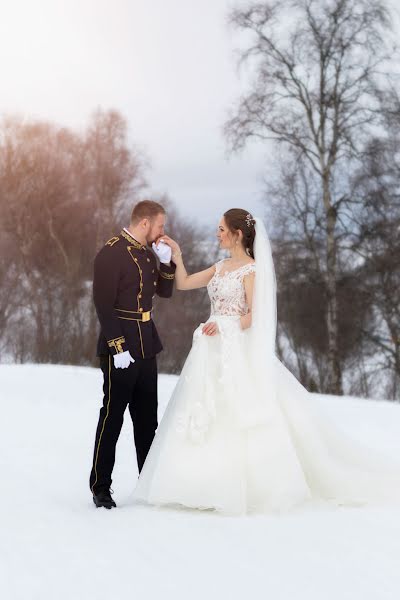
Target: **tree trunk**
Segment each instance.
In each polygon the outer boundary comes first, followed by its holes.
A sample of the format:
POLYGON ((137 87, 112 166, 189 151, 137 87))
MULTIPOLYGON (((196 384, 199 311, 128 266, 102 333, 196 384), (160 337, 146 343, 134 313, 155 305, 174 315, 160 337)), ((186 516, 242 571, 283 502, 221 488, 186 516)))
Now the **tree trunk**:
POLYGON ((400 339, 396 339, 395 344, 395 354, 394 367, 395 365, 394 372, 394 376, 393 395, 393 399, 397 399, 399 391, 400 375, 400 339))
POLYGON ((327 248, 327 269, 326 276, 327 298, 327 323, 328 345, 328 387, 327 392, 331 394, 339 395, 343 394, 341 369, 339 356, 338 341, 338 316, 337 281, 337 263, 335 235, 335 231, 337 215, 335 210, 331 203, 331 199, 329 185, 329 176, 324 174, 323 181, 323 197, 327 220, 326 236, 327 248))

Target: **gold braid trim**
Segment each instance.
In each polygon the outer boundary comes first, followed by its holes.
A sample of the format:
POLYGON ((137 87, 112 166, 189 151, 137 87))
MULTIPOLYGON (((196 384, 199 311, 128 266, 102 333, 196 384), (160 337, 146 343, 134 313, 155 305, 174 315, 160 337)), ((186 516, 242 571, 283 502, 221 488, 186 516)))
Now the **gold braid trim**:
POLYGON ((110 340, 107 341, 108 346, 112 348, 114 347, 117 353, 123 353, 124 351, 122 347, 122 345, 126 342, 125 338, 121 336, 121 337, 110 340))
POLYGON ((142 250, 140 249, 145 249, 145 246, 141 244, 126 232, 123 229, 120 234, 128 241, 137 249, 142 250))
POLYGON ((166 273, 162 272, 164 271, 159 271, 160 276, 165 279, 169 280, 173 280, 175 278, 175 274, 173 272, 172 274, 166 273))
POLYGON ((143 342, 142 336, 141 329, 139 321, 137 321, 137 323, 139 334, 141 347, 142 355, 143 359, 145 357, 144 353, 143 342))
POLYGON ((111 247, 117 242, 119 241, 119 237, 115 236, 113 237, 107 241, 105 245, 109 245, 111 247))
POLYGON ((98 478, 97 467, 99 453, 102 437, 107 419, 109 415, 111 396, 111 356, 109 356, 108 365, 108 398, 105 418, 104 418, 102 427, 97 446, 96 455, 94 463, 95 480, 93 484, 91 490, 94 494, 94 488, 97 483, 98 478))

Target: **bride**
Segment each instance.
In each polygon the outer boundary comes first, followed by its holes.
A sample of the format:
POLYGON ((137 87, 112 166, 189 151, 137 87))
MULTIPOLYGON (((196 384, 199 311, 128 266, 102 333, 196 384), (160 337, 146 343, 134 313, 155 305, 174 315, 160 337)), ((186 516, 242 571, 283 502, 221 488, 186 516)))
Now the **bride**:
POLYGON ((400 465, 392 465, 370 449, 359 446, 339 431, 322 415, 316 412, 307 391, 275 356, 276 314, 276 284, 269 240, 263 222, 242 209, 231 209, 223 215, 218 228, 219 247, 230 251, 230 257, 201 272, 187 275, 178 243, 165 235, 162 239, 172 248, 172 257, 176 265, 177 289, 188 290, 207 286, 211 304, 211 317, 194 331, 193 344, 140 475, 134 494, 136 500, 156 505, 179 505, 202 509, 213 509, 230 514, 287 510, 303 503, 326 502, 345 505, 400 502, 400 465))

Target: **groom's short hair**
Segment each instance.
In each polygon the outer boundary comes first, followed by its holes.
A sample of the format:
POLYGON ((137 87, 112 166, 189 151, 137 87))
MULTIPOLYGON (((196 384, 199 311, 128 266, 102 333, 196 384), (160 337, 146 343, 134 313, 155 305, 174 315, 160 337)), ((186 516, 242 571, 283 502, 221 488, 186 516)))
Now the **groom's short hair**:
POLYGON ((135 225, 145 218, 152 220, 160 214, 165 214, 166 212, 162 205, 154 201, 148 200, 143 200, 136 204, 133 209, 131 216, 131 224, 135 225))

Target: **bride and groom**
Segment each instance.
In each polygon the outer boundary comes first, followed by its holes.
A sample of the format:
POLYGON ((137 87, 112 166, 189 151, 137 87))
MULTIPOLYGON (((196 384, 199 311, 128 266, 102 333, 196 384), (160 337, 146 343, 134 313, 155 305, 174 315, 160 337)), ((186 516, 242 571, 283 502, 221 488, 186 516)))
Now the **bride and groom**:
MULTIPOLYGON (((187 274, 179 244, 163 233, 151 240, 151 218, 147 218, 148 243, 153 242, 153 250, 166 265, 173 269, 177 289, 186 290, 207 287, 211 306, 211 316, 194 331, 193 344, 155 437, 149 445, 144 463, 139 464, 140 475, 134 493, 135 501, 161 506, 167 505, 216 510, 228 514, 261 513, 286 510, 307 503, 329 502, 338 505, 355 505, 400 502, 400 469, 369 448, 363 448, 336 429, 314 406, 307 391, 278 359, 275 353, 276 319, 276 287, 272 255, 268 236, 262 221, 243 209, 230 209, 220 219, 217 235, 221 249, 227 250, 231 256, 196 274, 187 274)), ((111 508, 114 504, 107 488, 105 491, 107 502, 96 502, 96 489, 92 488, 96 505, 111 508)), ((111 473, 105 483, 109 489, 111 473)))

